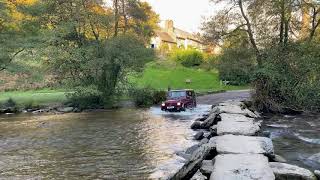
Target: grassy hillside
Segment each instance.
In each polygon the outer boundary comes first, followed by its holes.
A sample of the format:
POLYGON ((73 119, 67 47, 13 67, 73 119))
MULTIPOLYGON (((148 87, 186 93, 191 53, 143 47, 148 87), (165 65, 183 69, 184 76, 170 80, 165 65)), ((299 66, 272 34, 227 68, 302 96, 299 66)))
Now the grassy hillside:
MULTIPOLYGON (((219 75, 217 71, 208 71, 201 69, 186 68, 171 61, 157 61, 148 64, 142 74, 131 75, 129 79, 131 83, 139 87, 150 87, 161 90, 166 90, 169 86, 173 89, 193 89, 198 92, 202 92, 226 90, 231 90, 246 89, 249 87, 243 86, 227 86, 220 84, 219 75), (193 81, 189 84, 186 83, 186 79, 193 81)), ((45 85, 47 81, 47 78, 44 72, 39 70, 40 68, 36 71, 37 66, 30 64, 25 64, 16 62, 18 63, 12 65, 8 70, 6 75, 5 82, 0 81, 1 90, 14 88, 15 89, 33 89, 32 86, 28 88, 27 84, 34 85, 45 85), (11 78, 9 77, 15 77, 15 74, 19 74, 19 77, 11 78)), ((11 98, 20 105, 26 105, 30 104, 39 105, 45 105, 65 102, 67 100, 64 89, 41 89, 39 90, 31 90, 25 91, 21 90, 17 91, 5 91, 0 92, 0 104, 11 98)), ((34 88, 39 88, 38 86, 34 88)))
POLYGON ((137 76, 131 80, 135 84, 141 87, 149 86, 157 89, 161 89, 166 90, 169 86, 173 89, 184 89, 188 88, 193 89, 199 92, 229 90, 245 89, 249 87, 245 86, 228 86, 222 85, 219 79, 219 75, 217 71, 211 70, 213 71, 209 71, 198 69, 186 68, 169 61, 165 61, 161 62, 160 61, 156 62, 153 62, 147 65, 147 67, 141 75, 137 76), (187 84, 186 81, 188 79, 192 80, 190 84, 187 84))

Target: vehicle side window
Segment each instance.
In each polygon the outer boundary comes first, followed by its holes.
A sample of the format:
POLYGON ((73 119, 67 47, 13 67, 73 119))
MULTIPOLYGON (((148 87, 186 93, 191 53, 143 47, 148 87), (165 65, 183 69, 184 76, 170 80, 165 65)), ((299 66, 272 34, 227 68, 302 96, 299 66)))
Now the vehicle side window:
POLYGON ((191 91, 188 91, 187 94, 189 97, 192 97, 193 95, 191 91))

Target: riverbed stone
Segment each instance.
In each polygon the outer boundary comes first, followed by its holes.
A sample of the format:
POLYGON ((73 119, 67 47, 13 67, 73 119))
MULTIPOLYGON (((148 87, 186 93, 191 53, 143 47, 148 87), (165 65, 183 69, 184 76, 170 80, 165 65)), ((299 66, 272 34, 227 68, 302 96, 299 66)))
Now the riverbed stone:
POLYGON ((237 105, 231 105, 233 104, 226 106, 221 106, 221 105, 214 107, 211 111, 211 113, 220 114, 224 113, 231 114, 239 114, 254 118, 257 118, 257 115, 256 115, 251 111, 247 109, 243 109, 243 108, 237 105))
POLYGON ((191 125, 191 129, 201 129, 201 122, 200 121, 196 121, 191 125))
POLYGON ((199 145, 201 145, 205 144, 209 142, 209 139, 205 138, 204 138, 200 141, 199 145))
POLYGON ((190 180, 207 180, 207 177, 203 175, 200 171, 197 171, 194 175, 190 180))
POLYGON ((216 144, 217 152, 220 154, 261 154, 270 155, 274 154, 274 150, 272 141, 268 138, 264 137, 242 136, 230 135, 225 135, 223 136, 219 136, 212 138, 211 138, 209 142, 216 144))
POLYGON ((197 132, 194 136, 194 139, 197 140, 202 140, 204 137, 204 132, 202 131, 197 132))
POLYGON ((204 123, 201 123, 201 128, 204 129, 210 129, 210 127, 217 123, 216 118, 216 114, 215 113, 211 114, 205 121, 202 122, 204 123))
POLYGON ((218 123, 217 128, 217 133, 219 136, 228 134, 239 135, 251 136, 257 134, 260 130, 260 124, 258 123, 253 122, 253 120, 241 121, 237 122, 239 121, 226 120, 228 121, 222 121, 218 123))
POLYGON ((308 160, 309 161, 311 161, 312 162, 320 165, 320 153, 316 153, 318 154, 315 154, 309 157, 308 160))
POLYGON ((277 180, 317 180, 316 176, 309 170, 293 165, 287 164, 286 163, 270 162, 269 164, 275 175, 277 180))
POLYGON ((200 172, 207 177, 211 177, 210 176, 213 170, 214 166, 214 165, 212 160, 203 160, 202 164, 200 168, 200 172))
POLYGON ((172 177, 168 178, 172 180, 183 179, 191 179, 194 175, 200 168, 202 164, 202 161, 211 156, 213 152, 214 154, 215 152, 215 146, 209 143, 208 143, 199 147, 196 151, 192 153, 190 160, 185 163, 182 168, 180 168, 178 172, 176 172, 172 177))
POLYGON ((192 146, 188 148, 187 147, 186 154, 191 154, 197 150, 200 146, 199 144, 196 144, 192 146))
POLYGON ((320 170, 315 170, 314 172, 315 176, 319 179, 318 180, 320 179, 320 170))
POLYGON ((279 155, 276 154, 272 157, 272 161, 276 162, 285 163, 288 161, 283 157, 279 155))
POLYGON ((213 171, 210 177, 210 180, 274 180, 275 178, 273 172, 268 163, 268 158, 262 155, 258 154, 223 154, 215 157, 215 161, 213 171))
POLYGON ((57 108, 57 110, 58 112, 67 113, 73 112, 74 108, 75 107, 61 107, 57 108))

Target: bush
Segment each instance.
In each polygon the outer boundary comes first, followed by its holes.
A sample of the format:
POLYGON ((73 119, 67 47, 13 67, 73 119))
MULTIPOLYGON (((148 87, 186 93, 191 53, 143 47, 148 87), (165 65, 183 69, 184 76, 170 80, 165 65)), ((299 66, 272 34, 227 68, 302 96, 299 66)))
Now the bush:
POLYGON ((91 109, 100 108, 104 106, 104 101, 103 97, 102 92, 99 91, 97 87, 93 86, 88 86, 90 87, 78 87, 74 89, 76 90, 72 93, 67 94, 67 98, 69 99, 69 103, 73 104, 71 105, 80 109, 91 109))
POLYGON ((14 108, 17 107, 17 103, 11 98, 9 98, 4 104, 3 102, 3 106, 6 107, 14 108))
POLYGON ((254 96, 255 105, 262 111, 285 112, 288 108, 292 110, 320 110, 320 50, 320 44, 304 44, 294 43, 296 44, 291 44, 286 47, 276 47, 266 50, 266 58, 262 67, 255 73, 254 80, 254 85, 256 92, 254 96))
POLYGON ((166 91, 162 91, 156 90, 155 92, 154 90, 153 97, 153 104, 159 104, 166 100, 167 94, 167 92, 166 91))
POLYGON ((171 59, 174 61, 181 63, 183 66, 188 67, 200 66, 203 62, 204 61, 204 57, 202 53, 196 50, 191 49, 185 50, 178 49, 178 50, 173 51, 170 56, 170 60, 171 59))
POLYGON ((203 64, 201 66, 202 69, 210 71, 209 70, 217 69, 218 64, 218 60, 219 60, 218 56, 211 55, 207 57, 206 57, 203 64))
POLYGON ((134 102, 137 107, 149 107, 155 104, 156 104, 160 103, 166 99, 167 93, 164 91, 158 91, 152 88, 148 87, 144 88, 136 89, 131 89, 129 92, 130 97, 132 98, 134 102))
POLYGON ((219 59, 217 67, 219 71, 220 79, 223 80, 229 81, 231 85, 241 85, 248 84, 251 80, 253 70, 254 71, 256 64, 254 53, 250 49, 242 48, 232 48, 228 49, 225 49, 223 54, 219 57, 219 59))

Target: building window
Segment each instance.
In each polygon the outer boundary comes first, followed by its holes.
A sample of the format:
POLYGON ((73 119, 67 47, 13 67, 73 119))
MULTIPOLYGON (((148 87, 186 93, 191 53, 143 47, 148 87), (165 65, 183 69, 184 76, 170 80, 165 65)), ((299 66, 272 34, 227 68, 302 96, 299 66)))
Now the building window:
POLYGON ((155 49, 153 48, 155 48, 155 44, 151 44, 151 48, 155 49))

